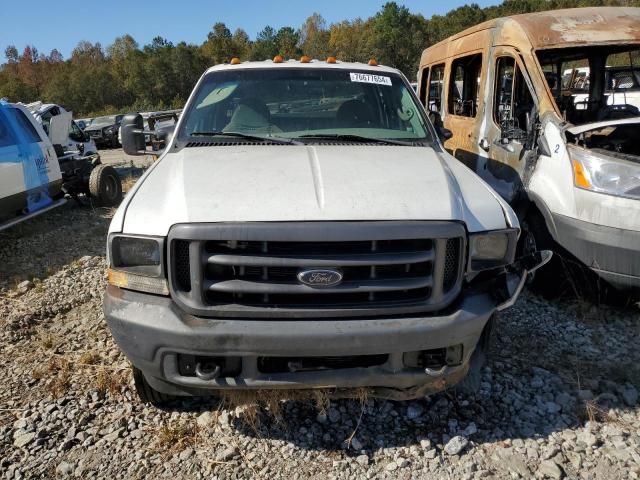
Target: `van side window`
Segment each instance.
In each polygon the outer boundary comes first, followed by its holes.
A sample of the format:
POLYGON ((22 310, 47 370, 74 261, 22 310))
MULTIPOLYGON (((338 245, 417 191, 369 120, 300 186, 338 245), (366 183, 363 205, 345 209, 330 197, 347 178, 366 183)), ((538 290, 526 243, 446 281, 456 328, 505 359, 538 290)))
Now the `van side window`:
POLYGON ((513 57, 502 57, 497 59, 496 68, 496 83, 494 93, 494 106, 493 113, 496 124, 500 126, 503 138, 519 139, 526 135, 530 114, 534 106, 534 101, 528 86, 521 71, 513 57))
POLYGON ((444 76, 445 64, 433 66, 429 83, 429 88, 427 101, 425 105, 428 111, 433 112, 441 113, 442 109, 442 102, 444 82, 444 76))
POLYGON ((429 75, 430 69, 427 67, 422 70, 420 78, 420 86, 419 91, 420 93, 419 98, 421 103, 425 106, 427 105, 426 102, 428 86, 429 75))
POLYGON ((482 54, 476 54, 454 60, 452 64, 452 73, 449 82, 448 112, 459 116, 472 117, 476 116, 479 99, 479 90, 482 62, 482 54))

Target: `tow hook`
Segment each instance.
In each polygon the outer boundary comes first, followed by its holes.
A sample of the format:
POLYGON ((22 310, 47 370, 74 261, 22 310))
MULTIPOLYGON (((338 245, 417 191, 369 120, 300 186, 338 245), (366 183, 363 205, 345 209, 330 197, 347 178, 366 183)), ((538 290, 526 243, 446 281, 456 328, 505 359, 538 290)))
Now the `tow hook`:
POLYGON ((207 381, 215 379, 219 377, 221 372, 221 367, 215 363, 213 370, 203 369, 202 364, 198 362, 195 368, 195 374, 199 379, 207 381))
POLYGON ((449 368, 446 364, 439 369, 433 369, 428 367, 424 370, 427 375, 431 377, 440 377, 444 375, 445 375, 449 368))

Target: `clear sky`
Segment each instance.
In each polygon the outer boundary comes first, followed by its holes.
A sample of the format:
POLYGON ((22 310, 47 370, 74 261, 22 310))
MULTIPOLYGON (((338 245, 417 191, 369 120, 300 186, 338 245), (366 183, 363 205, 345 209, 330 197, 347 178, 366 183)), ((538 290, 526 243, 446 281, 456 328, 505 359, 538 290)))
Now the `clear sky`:
MULTIPOLYGON (((118 36, 129 33, 143 46, 158 34, 175 43, 182 41, 199 44, 203 42, 214 23, 222 20, 232 31, 238 28, 244 28, 252 39, 268 24, 277 29, 283 26, 299 27, 310 14, 317 11, 330 23, 347 19, 366 18, 378 12, 386 0, 151 0, 0 0, 0 17, 3 21, 0 27, 0 63, 4 62, 4 48, 12 43, 21 51, 28 44, 36 46, 40 52, 48 54, 55 47, 67 58, 79 41, 101 42, 106 47, 118 36)), ((397 3, 405 5, 413 12, 429 17, 434 14, 441 14, 472 1, 468 0, 398 0, 397 3)), ((499 0, 472 0, 482 6, 498 4, 499 0)))

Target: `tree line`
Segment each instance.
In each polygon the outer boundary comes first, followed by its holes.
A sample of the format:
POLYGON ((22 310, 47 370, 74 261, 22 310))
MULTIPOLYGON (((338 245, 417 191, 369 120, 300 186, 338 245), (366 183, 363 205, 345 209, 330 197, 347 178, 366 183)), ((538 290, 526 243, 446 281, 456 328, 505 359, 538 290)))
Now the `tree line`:
POLYGON ((141 47, 131 35, 120 36, 105 48, 99 43, 80 41, 67 60, 54 48, 48 55, 29 45, 20 53, 14 45, 5 49, 5 62, 0 67, 0 98, 25 102, 40 100, 63 105, 79 116, 131 111, 157 110, 182 107, 198 78, 209 66, 227 62, 234 56, 251 60, 269 59, 279 54, 286 58, 298 58, 303 54, 320 59, 332 55, 341 60, 366 62, 372 56, 381 63, 401 69, 411 80, 415 78, 421 52, 427 47, 464 29, 490 19, 509 15, 561 8, 588 6, 640 6, 640 0, 504 0, 500 5, 482 8, 473 3, 427 19, 394 2, 387 3, 371 18, 348 20, 328 25, 321 15, 314 13, 298 28, 288 26, 277 29, 267 25, 253 40, 242 28, 233 32, 222 22, 215 23, 202 44, 173 43, 160 36, 154 38, 150 44, 141 47))

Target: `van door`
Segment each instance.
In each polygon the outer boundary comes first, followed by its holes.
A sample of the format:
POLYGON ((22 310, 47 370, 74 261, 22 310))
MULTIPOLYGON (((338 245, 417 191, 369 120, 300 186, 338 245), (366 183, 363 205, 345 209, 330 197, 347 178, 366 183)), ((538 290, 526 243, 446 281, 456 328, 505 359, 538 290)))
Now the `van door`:
POLYGON ((445 143, 445 147, 452 155, 475 171, 479 154, 478 139, 479 129, 478 125, 481 119, 483 100, 480 95, 483 80, 482 71, 483 57, 482 53, 475 53, 453 59, 450 67, 448 83, 445 87, 447 90, 444 120, 444 125, 453 132, 453 136, 445 143))
POLYGON ((22 107, 8 105, 1 106, 0 117, 0 217, 10 216, 23 211, 35 211, 51 203, 51 194, 55 195, 60 191, 61 175, 54 149, 44 135, 43 130, 27 110, 22 107))
POLYGON ((537 104, 525 71, 517 53, 504 49, 498 49, 491 62, 493 71, 489 77, 493 79, 493 89, 487 106, 484 127, 479 144, 488 160, 476 170, 506 201, 513 202, 522 187, 522 179, 525 173, 526 153, 532 149, 529 143, 534 137, 531 132, 535 127, 537 104))

